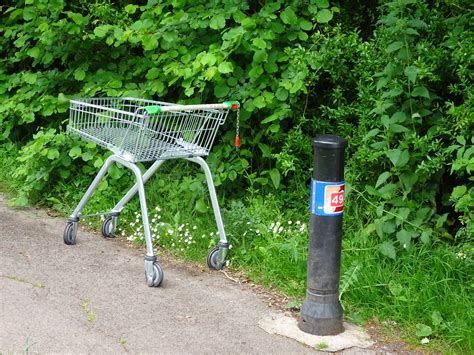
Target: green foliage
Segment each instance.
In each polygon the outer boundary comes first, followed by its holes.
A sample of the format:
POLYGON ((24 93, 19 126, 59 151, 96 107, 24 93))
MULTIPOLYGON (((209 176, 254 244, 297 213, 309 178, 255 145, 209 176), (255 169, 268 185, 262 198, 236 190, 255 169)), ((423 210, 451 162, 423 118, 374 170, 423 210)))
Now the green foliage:
POLYGON ((376 234, 381 241, 380 250, 384 255, 394 259, 400 250, 408 250, 421 243, 428 243, 436 237, 463 243, 472 232, 469 220, 472 213, 472 208, 467 190, 473 180, 463 173, 468 166, 472 152, 464 143, 471 141, 474 124, 472 117, 472 87, 467 84, 470 80, 465 61, 460 67, 453 46, 472 55, 472 42, 463 42, 466 37, 472 36, 472 32, 461 39, 460 33, 470 25, 462 10, 447 21, 441 15, 444 9, 437 4, 431 8, 421 2, 399 1, 387 3, 384 14, 379 21, 380 27, 377 31, 378 41, 386 46, 375 63, 374 81, 375 89, 371 98, 375 106, 367 112, 368 118, 361 121, 364 126, 363 146, 359 148, 354 157, 353 164, 368 168, 366 175, 357 179, 368 183, 363 190, 357 191, 375 209, 376 219, 364 230, 368 234, 376 234), (450 201, 455 202, 465 194, 460 206, 450 209, 448 198, 453 193, 450 201), (440 37, 436 31, 443 29, 445 36, 440 37), (451 58, 455 64, 451 67, 446 58, 451 58), (456 79, 451 76, 450 70, 458 75, 456 79), (459 110, 456 115, 452 114, 455 106, 459 110), (457 178, 453 179, 452 174, 456 171, 457 178), (455 105, 456 101, 463 104, 455 105))

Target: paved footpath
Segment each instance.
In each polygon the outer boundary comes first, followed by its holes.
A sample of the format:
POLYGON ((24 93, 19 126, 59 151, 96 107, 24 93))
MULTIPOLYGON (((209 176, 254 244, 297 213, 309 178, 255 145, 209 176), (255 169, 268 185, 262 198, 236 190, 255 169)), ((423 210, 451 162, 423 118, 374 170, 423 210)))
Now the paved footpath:
POLYGON ((257 295, 224 277, 221 273, 202 270, 183 265, 166 258, 160 260, 165 272, 165 280, 161 288, 149 288, 144 281, 143 254, 117 240, 107 240, 79 229, 77 245, 66 246, 61 239, 65 220, 48 217, 44 211, 31 209, 14 209, 7 207, 6 200, 0 196, 0 354, 23 353, 89 353, 93 354, 110 353, 211 354, 316 354, 315 350, 282 336, 268 334, 256 325, 259 320, 272 312, 257 295))

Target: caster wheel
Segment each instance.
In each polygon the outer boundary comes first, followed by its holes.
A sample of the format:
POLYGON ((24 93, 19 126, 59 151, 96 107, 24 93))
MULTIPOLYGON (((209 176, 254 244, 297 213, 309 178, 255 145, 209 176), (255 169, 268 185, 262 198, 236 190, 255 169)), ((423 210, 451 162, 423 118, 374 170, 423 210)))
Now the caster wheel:
POLYGON ((215 247, 209 251, 207 259, 207 263, 209 268, 213 270, 219 270, 223 268, 224 264, 224 262, 219 263, 217 259, 219 251, 219 247, 217 246, 215 247))
POLYGON ((114 238, 115 227, 114 218, 116 218, 117 217, 108 216, 104 221, 102 225, 101 232, 104 238, 114 238))
POLYGON ((153 262, 153 274, 152 278, 149 278, 145 270, 145 276, 147 284, 150 287, 156 287, 160 286, 163 280, 164 276, 163 270, 159 264, 155 262, 154 264, 153 262))
POLYGON ((76 244, 76 226, 77 222, 68 222, 64 230, 63 237, 64 243, 68 245, 72 245, 76 244))

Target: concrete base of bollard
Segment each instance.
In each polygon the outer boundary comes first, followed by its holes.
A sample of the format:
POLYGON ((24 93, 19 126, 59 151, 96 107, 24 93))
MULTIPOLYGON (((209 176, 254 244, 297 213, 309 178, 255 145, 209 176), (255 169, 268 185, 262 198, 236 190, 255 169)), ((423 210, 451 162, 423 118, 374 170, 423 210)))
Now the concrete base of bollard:
MULTIPOLYGON (((344 323, 344 331, 337 335, 322 336, 314 335, 301 331, 297 324, 297 320, 292 316, 288 314, 278 313, 274 313, 260 320, 258 324, 260 328, 271 334, 276 334, 290 338, 307 345, 315 349, 322 350, 328 352, 339 352, 345 349, 357 349, 356 354, 375 354, 375 351, 366 349, 370 347, 374 344, 369 335, 360 327, 348 323, 344 323)), ((350 354, 350 350, 346 350, 350 354)))

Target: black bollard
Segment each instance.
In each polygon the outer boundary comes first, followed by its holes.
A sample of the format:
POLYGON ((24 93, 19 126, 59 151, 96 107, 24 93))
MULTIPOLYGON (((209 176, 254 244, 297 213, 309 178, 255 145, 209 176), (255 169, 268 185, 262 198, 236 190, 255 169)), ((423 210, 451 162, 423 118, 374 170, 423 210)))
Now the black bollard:
POLYGON ((344 193, 344 151, 347 141, 340 137, 332 135, 320 135, 313 138, 314 158, 314 168, 311 189, 310 208, 311 212, 310 223, 310 237, 308 254, 307 287, 306 297, 300 311, 299 328, 305 332, 317 335, 335 335, 343 332, 343 311, 339 299, 339 286, 342 228, 342 220, 344 193))

